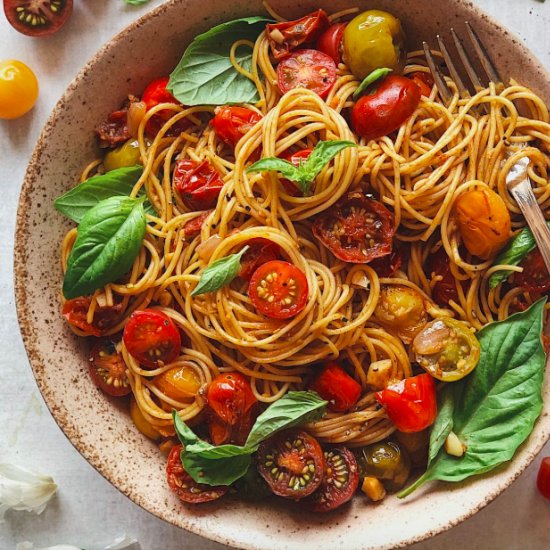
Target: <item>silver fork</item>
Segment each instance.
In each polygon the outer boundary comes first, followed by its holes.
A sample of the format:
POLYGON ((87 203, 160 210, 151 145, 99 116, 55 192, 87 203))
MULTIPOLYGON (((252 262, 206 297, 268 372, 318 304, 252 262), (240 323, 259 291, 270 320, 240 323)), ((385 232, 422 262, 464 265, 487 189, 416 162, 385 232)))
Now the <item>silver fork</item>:
MULTIPOLYGON (((511 168, 506 178, 507 188, 518 204, 531 230, 549 273, 550 271, 550 229, 547 224, 533 192, 531 182, 527 172, 530 161, 526 155, 517 161, 511 168)), ((468 36, 478 59, 489 81, 497 84, 502 84, 502 79, 477 34, 468 22, 465 22, 468 36)), ((477 74, 471 57, 468 53, 461 39, 454 29, 450 30, 456 50, 471 83, 477 92, 484 87, 482 83, 483 78, 477 74)), ((449 102, 453 95, 445 80, 444 76, 433 55, 427 42, 423 41, 423 48, 429 68, 440 95, 445 102, 449 102)), ((437 35, 439 48, 448 70, 451 78, 456 85, 461 97, 466 97, 470 95, 468 88, 463 81, 441 36, 437 35)))

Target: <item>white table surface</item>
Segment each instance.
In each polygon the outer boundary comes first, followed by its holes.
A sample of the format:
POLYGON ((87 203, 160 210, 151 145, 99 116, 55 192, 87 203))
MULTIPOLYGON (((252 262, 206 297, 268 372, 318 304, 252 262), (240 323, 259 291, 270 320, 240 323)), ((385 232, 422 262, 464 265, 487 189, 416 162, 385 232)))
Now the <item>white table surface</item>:
MULTIPOLYGON (((0 374, 2 381, 0 393, 0 461, 11 461, 53 475, 59 486, 59 493, 41 516, 23 512, 9 513, 5 524, 0 524, 0 550, 13 550, 17 542, 29 540, 40 546, 68 543, 92 550, 101 548, 115 537, 125 532, 139 539, 143 550, 220 549, 225 547, 200 538, 163 522, 145 512, 121 494, 97 473, 76 451, 58 428, 45 406, 34 381, 19 333, 13 295, 12 251, 17 201, 26 165, 40 131, 56 101, 84 63, 104 42, 137 17, 163 1, 153 0, 141 7, 128 6, 121 0, 75 0, 74 14, 69 24, 55 36, 47 39, 30 39, 14 31, 0 13, 0 59, 15 58, 28 63, 35 71, 40 82, 41 91, 37 106, 30 114, 17 121, 0 121, 0 190, 3 205, 0 221, 0 374)), ((459 526, 429 541, 413 546, 415 550, 453 549, 484 550, 536 550, 549 549, 550 504, 536 492, 535 479, 541 456, 550 455, 550 443, 540 456, 513 485, 485 509, 459 526)), ((519 35, 543 62, 550 68, 550 1, 543 4, 533 0, 476 0, 478 4, 519 35)))

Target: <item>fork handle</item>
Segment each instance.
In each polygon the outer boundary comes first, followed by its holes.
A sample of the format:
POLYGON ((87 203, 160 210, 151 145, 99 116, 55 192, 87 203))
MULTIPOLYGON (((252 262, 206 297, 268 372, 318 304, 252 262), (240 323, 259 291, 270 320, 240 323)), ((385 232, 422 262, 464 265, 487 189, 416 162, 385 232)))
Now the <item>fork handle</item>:
POLYGON ((549 228, 532 190, 530 178, 526 178, 522 181, 510 188, 510 192, 517 202, 532 232, 545 263, 547 269, 550 274, 550 228, 549 228))

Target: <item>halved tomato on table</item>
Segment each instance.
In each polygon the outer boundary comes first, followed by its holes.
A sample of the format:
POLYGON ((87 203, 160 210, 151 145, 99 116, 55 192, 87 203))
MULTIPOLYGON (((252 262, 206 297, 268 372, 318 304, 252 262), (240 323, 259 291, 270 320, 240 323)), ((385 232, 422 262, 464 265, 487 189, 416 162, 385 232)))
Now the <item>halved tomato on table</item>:
POLYGON ((174 186, 181 196, 182 200, 189 209, 194 210, 202 210, 214 207, 224 183, 219 172, 205 159, 199 162, 189 159, 182 159, 177 161, 174 170, 173 178, 174 186))
POLYGON ((530 252, 520 264, 523 269, 522 273, 516 273, 514 276, 515 283, 527 291, 537 293, 543 293, 550 290, 550 275, 544 261, 539 249, 537 248, 530 252))
POLYGON ((280 246, 268 239, 259 237, 251 239, 245 243, 249 247, 241 259, 241 268, 238 275, 245 280, 249 280, 257 269, 261 266, 266 263, 280 258, 282 251, 280 246))
POLYGON ((96 386, 109 395, 118 397, 127 395, 132 391, 126 373, 126 367, 122 355, 116 350, 117 342, 109 338, 102 338, 96 342, 91 351, 88 365, 90 374, 96 386))
POLYGON ((73 0, 4 0, 4 11, 7 18, 12 27, 19 32, 26 35, 36 37, 49 35, 54 33, 62 27, 71 15, 73 7, 73 0))

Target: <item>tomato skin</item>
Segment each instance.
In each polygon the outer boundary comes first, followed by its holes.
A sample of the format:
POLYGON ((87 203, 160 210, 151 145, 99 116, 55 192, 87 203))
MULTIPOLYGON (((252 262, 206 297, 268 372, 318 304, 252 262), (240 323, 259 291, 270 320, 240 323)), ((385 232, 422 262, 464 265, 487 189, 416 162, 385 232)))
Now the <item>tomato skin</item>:
POLYGON ((295 316, 305 308, 308 296, 308 281, 302 270, 286 261, 275 260, 266 263, 259 267, 252 275, 249 286, 249 298, 256 309, 266 316, 277 319, 287 319, 295 316), (270 296, 274 296, 274 300, 269 301, 270 296), (269 276, 273 280, 267 280, 269 276))
POLYGON ((331 361, 326 364, 321 372, 313 383, 311 384, 310 389, 318 393, 324 399, 329 402, 328 407, 331 411, 338 412, 345 412, 352 408, 357 402, 361 394, 361 385, 354 379, 335 361, 331 361))
POLYGON ((440 278, 432 288, 432 296, 436 303, 445 308, 451 300, 458 303, 459 297, 457 286, 461 283, 456 281, 451 271, 450 264, 450 260, 444 248, 442 246, 437 252, 429 257, 428 262, 428 275, 440 278))
POLYGON ((249 248, 244 254, 241 260, 241 268, 238 275, 245 280, 250 280, 254 272, 262 265, 267 262, 279 259, 282 253, 281 247, 269 239, 261 238, 254 238, 249 240, 246 244, 249 248))
POLYGON ((167 482, 169 487, 182 502, 194 504, 211 501, 221 498, 228 490, 228 486, 212 486, 195 482, 185 470, 181 461, 181 457, 182 445, 175 445, 170 451, 167 460, 166 468, 167 482))
POLYGON ((51 3, 46 1, 37 3, 29 2, 29 0, 4 0, 4 10, 6 17, 13 28, 19 32, 28 36, 37 37, 46 36, 57 32, 66 22, 72 13, 73 7, 73 0, 61 0, 55 11, 50 9, 51 3), (37 16, 36 23, 27 23, 25 19, 21 19, 17 10, 20 7, 24 7, 27 13, 37 16))
POLYGON ((235 147, 241 138, 262 118, 260 114, 250 109, 237 106, 225 106, 216 108, 214 119, 210 122, 219 138, 229 145, 235 147))
MULTIPOLYGON (((313 150, 312 148, 306 148, 295 152, 291 152, 287 151, 280 157, 297 167, 306 160, 310 155, 313 150)), ((294 197, 302 196, 302 191, 298 188, 297 184, 285 178, 280 178, 280 182, 283 186, 287 194, 294 197)))
POLYGON ((324 10, 320 9, 297 20, 289 21, 266 25, 266 32, 272 53, 276 61, 283 59, 293 50, 305 44, 313 43, 325 29, 329 27, 330 23, 327 15, 324 10), (279 39, 282 35, 282 41, 279 39), (274 37, 278 37, 277 41, 274 37))
POLYGON ((124 329, 123 340, 128 351, 138 362, 147 367, 156 368, 172 362, 180 353, 181 343, 181 335, 174 322, 163 312, 151 309, 137 310, 132 313, 124 329))
POLYGON ((89 308, 91 303, 91 299, 87 297, 79 297, 74 299, 65 301, 62 310, 62 314, 68 323, 76 327, 86 333, 86 336, 94 336, 98 337, 102 335, 104 331, 115 325, 122 308, 121 304, 116 304, 112 306, 107 306, 103 308, 99 307, 95 310, 93 323, 89 324, 86 319, 89 308))
POLYGON ((421 95, 420 90, 416 83, 406 77, 395 75, 390 75, 381 81, 373 93, 362 96, 354 105, 351 115, 352 126, 357 133, 368 140, 379 138, 397 130, 414 112, 419 104, 421 95))
POLYGON ((191 210, 203 210, 215 207, 219 195, 223 187, 224 183, 218 171, 205 159, 199 162, 189 159, 181 159, 176 162, 173 177, 174 186, 179 193, 185 205, 191 210))
POLYGON ((175 367, 164 372, 158 375, 154 378, 154 383, 157 388, 169 397, 175 400, 184 400, 194 398, 200 388, 201 384, 199 377, 191 367, 187 366, 175 367))
POLYGON ((299 87, 303 87, 316 93, 323 99, 328 95, 336 80, 336 66, 332 58, 325 54, 316 50, 308 50, 304 49, 295 51, 279 63, 277 70, 278 85, 281 92, 284 94, 291 90, 299 87))
POLYGON ((392 250, 392 242, 395 231, 393 216, 382 203, 367 197, 360 192, 350 192, 328 210, 318 216, 313 225, 313 235, 340 260, 352 263, 368 263, 372 260, 390 254, 392 250))
POLYGON ((213 210, 207 210, 184 224, 183 229, 184 234, 186 239, 192 240, 193 239, 200 234, 203 225, 206 220, 213 210))
POLYGON ((390 254, 369 262, 370 267, 377 273, 378 277, 383 277, 388 278, 393 276, 397 270, 399 270, 403 262, 403 259, 401 251, 394 243, 390 254))
POLYGON ((419 88, 422 96, 429 97, 433 88, 434 84, 434 80, 431 74, 426 72, 421 71, 417 71, 409 75, 409 78, 415 82, 419 88))
POLYGON ((514 274, 514 280, 517 285, 529 292, 539 293, 543 293, 550 290, 550 276, 539 248, 534 248, 523 260, 519 265, 523 268, 523 272, 514 274))
POLYGON ((333 24, 321 34, 317 42, 317 49, 332 58, 337 65, 342 61, 342 40, 347 23, 336 23, 333 24))
POLYGON ((127 395, 132 391, 126 373, 126 366, 121 354, 116 351, 116 342, 108 338, 102 338, 95 343, 91 350, 88 366, 91 377, 96 386, 107 394, 115 397, 119 397, 127 395))
POLYGON ((437 415, 437 408, 436 389, 434 379, 428 374, 421 374, 413 377, 404 379, 397 383, 387 387, 383 390, 375 394, 376 398, 385 409, 390 419, 398 430, 404 432, 419 432, 433 424, 437 415))
POLYGON ((38 81, 34 73, 27 65, 20 61, 16 60, 4 60, 0 62, 0 119, 14 119, 22 116, 32 109, 36 102, 39 91, 38 81))
POLYGON ((542 459, 537 477, 537 487, 539 491, 545 498, 550 499, 550 457, 546 457, 542 459))

